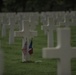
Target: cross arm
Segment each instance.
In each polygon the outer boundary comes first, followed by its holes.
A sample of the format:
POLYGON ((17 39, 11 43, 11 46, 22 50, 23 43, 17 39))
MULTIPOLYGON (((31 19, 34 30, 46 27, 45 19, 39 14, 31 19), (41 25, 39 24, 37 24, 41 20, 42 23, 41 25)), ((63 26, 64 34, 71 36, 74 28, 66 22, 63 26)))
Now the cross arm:
POLYGON ((23 37, 24 32, 22 31, 15 31, 14 34, 15 37, 23 37))
POLYGON ((43 57, 44 58, 61 58, 59 57, 60 55, 59 48, 43 48, 42 52, 43 54, 42 53, 43 57))
POLYGON ((30 36, 32 37, 37 36, 37 31, 30 30, 30 36))

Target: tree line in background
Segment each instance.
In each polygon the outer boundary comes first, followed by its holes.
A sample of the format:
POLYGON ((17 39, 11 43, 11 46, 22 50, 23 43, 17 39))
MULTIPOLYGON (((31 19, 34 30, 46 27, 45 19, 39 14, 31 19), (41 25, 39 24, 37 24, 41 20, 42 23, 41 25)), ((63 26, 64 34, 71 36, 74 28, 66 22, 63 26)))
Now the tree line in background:
POLYGON ((49 11, 65 11, 70 10, 68 11, 72 10, 76 10, 76 0, 0 0, 0 12, 35 12, 39 11, 37 12, 46 11, 44 12, 49 11))

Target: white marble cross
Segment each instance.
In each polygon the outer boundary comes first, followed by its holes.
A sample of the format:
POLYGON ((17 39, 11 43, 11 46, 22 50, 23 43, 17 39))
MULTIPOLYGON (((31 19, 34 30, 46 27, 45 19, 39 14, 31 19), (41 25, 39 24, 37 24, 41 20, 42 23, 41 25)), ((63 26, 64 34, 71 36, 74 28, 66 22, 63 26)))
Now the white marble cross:
POLYGON ((17 19, 16 23, 18 27, 16 27, 20 29, 18 30, 22 30, 22 23, 23 17, 21 13, 17 13, 16 15, 16 19, 17 19))
POLYGON ((6 32, 8 23, 8 19, 6 13, 2 13, 2 37, 5 37, 6 36, 6 32))
MULTIPOLYGON (((21 31, 15 31, 15 36, 18 37, 23 37, 22 42, 22 49, 25 43, 27 38, 27 44, 28 42, 27 46, 27 50, 29 46, 29 42, 30 38, 34 38, 32 37, 37 36, 37 32, 32 30, 31 28, 30 30, 30 25, 29 21, 23 21, 23 30, 21 31)), ((22 53, 22 62, 27 61, 31 60, 30 59, 30 56, 28 52, 27 53, 25 56, 23 52, 22 53)))
POLYGON ((6 27, 4 23, 2 26, 2 37, 5 37, 6 35, 6 27))
POLYGON ((47 21, 48 24, 47 25, 43 25, 43 29, 47 35, 47 46, 49 47, 53 47, 54 45, 54 40, 53 33, 56 28, 55 21, 54 23, 54 18, 50 17, 52 18, 48 18, 48 23, 47 21))
POLYGON ((10 14, 12 16, 9 17, 10 19, 9 32, 9 44, 13 44, 14 42, 14 29, 16 24, 14 23, 16 23, 15 20, 15 14, 14 13, 10 14))
POLYGON ((42 50, 43 56, 42 54, 43 58, 47 58, 51 59, 56 58, 54 59, 59 59, 58 62, 57 66, 58 64, 57 69, 57 75, 71 75, 71 60, 72 58, 76 58, 76 47, 71 47, 70 42, 70 37, 71 39, 70 32, 70 28, 58 28, 57 31, 57 40, 58 44, 57 47, 47 48, 43 48, 43 52, 42 50))

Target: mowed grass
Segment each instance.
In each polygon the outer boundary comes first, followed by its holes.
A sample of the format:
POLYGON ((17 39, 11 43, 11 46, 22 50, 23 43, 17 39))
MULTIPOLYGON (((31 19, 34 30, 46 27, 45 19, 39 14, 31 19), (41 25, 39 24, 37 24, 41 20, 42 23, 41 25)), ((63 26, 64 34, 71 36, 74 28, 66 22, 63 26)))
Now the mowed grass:
MULTIPOLYGON (((21 55, 22 51, 21 49, 22 47, 22 38, 15 38, 15 40, 14 44, 10 45, 8 43, 9 36, 8 34, 9 32, 7 28, 7 36, 2 38, 1 36, 0 37, 2 49, 4 53, 4 75, 57 75, 57 60, 55 59, 43 59, 42 56, 42 48, 47 47, 47 38, 44 33, 41 29, 40 23, 37 27, 38 35, 38 36, 33 39, 33 46, 34 52, 32 56, 31 54, 31 60, 35 61, 40 60, 43 62, 39 63, 22 63, 21 61, 22 53, 21 55)), ((75 47, 76 45, 76 27, 72 27, 71 30, 71 35, 72 33, 71 40, 71 45, 75 47)), ((71 63, 72 75, 76 75, 76 59, 72 59, 71 63)), ((54 32, 54 43, 56 47, 56 32, 54 32)), ((0 29, 0 35, 1 35, 1 27, 0 29)))

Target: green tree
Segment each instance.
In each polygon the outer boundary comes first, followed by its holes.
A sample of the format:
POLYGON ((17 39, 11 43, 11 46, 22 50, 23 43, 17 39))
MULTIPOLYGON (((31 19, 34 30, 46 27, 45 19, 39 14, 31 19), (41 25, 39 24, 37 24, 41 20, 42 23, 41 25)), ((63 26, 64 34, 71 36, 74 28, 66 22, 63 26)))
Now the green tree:
POLYGON ((3 4, 3 0, 0 0, 0 12, 2 12, 3 4))
MULTIPOLYGON (((71 10, 75 10, 76 8, 76 0, 3 0, 4 2, 4 4, 5 8, 4 6, 5 11, 19 12, 22 11, 22 12, 31 11, 39 11, 37 12, 46 11, 60 11, 71 10)), ((1 1, 0 4, 0 11, 1 11, 3 3, 2 0, 0 0, 1 1)))

